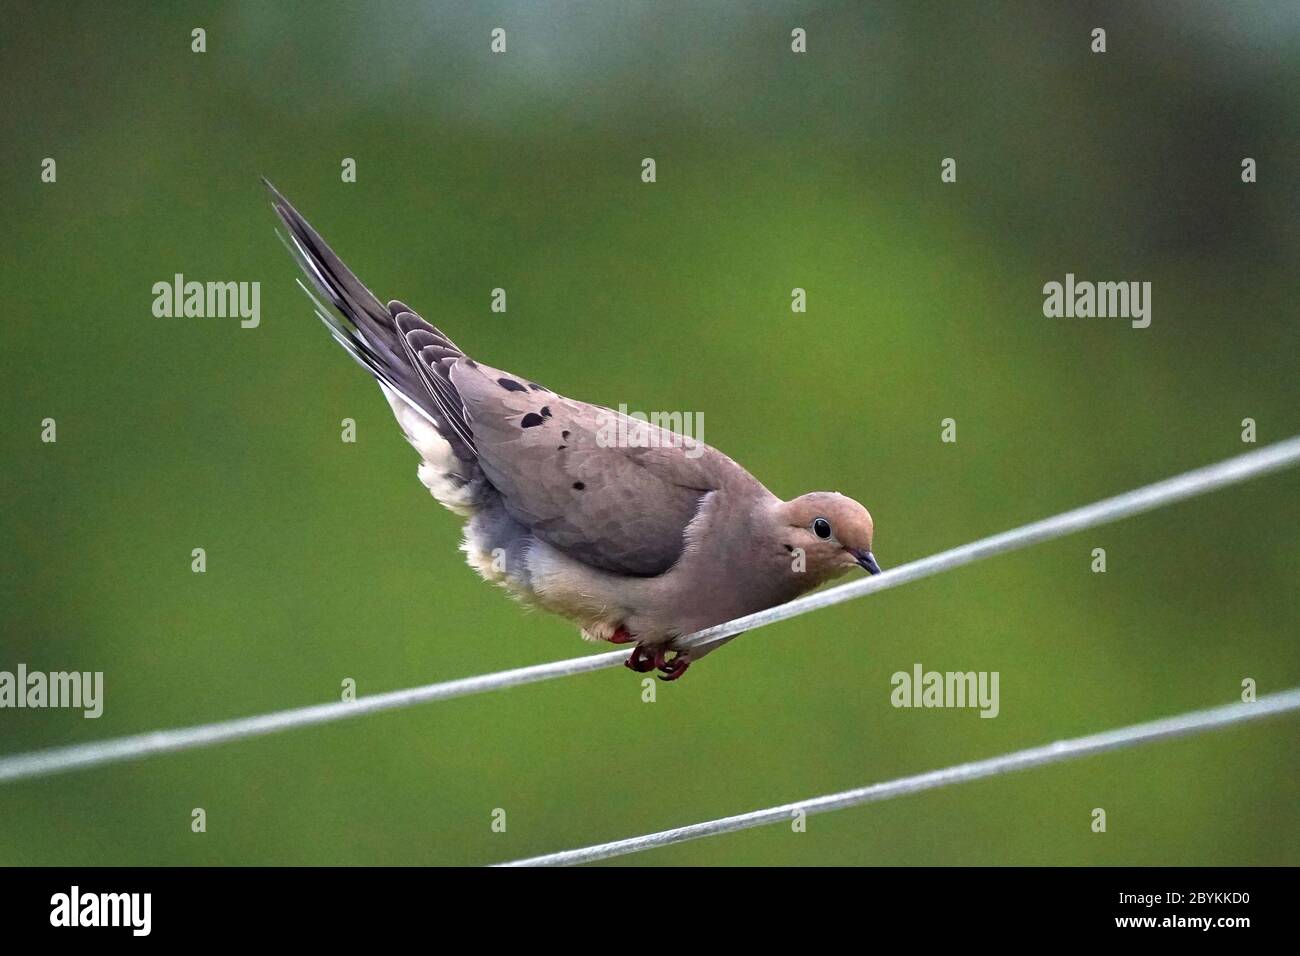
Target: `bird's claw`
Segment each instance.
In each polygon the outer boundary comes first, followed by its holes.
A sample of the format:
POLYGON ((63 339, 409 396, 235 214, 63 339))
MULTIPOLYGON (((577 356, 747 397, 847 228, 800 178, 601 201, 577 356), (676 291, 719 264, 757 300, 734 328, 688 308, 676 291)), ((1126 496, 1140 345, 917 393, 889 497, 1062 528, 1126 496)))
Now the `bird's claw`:
POLYGON ((638 643, 632 650, 625 662, 625 666, 637 673, 647 673, 658 669, 661 673, 660 680, 673 681, 678 679, 684 674, 690 663, 689 653, 682 651, 674 651, 666 645, 654 647, 638 643), (666 655, 673 653, 671 659, 666 655))
POLYGON ((666 658, 669 648, 662 646, 656 651, 654 665, 661 673, 660 679, 666 682, 675 681, 683 675, 691 663, 688 653, 684 651, 675 651, 672 658, 666 658))
POLYGON ((637 673, 646 673, 656 668, 656 657, 654 651, 642 644, 637 644, 632 650, 625 662, 625 666, 637 673))

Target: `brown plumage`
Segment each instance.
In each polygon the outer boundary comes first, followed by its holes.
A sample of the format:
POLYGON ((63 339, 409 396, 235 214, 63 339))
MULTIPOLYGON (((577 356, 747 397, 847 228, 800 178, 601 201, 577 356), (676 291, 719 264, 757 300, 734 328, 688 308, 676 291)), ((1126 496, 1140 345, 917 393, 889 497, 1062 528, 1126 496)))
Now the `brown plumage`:
POLYGON ((448 337, 398 300, 382 305, 269 182, 275 210, 290 233, 286 244, 319 295, 318 314, 336 340, 377 379, 404 434, 422 458, 417 474, 439 502, 467 519, 463 547, 471 566, 521 599, 576 620, 587 638, 638 643, 628 666, 644 671, 659 668, 668 680, 681 676, 690 660, 670 647, 674 638, 792 599, 856 566, 879 573, 872 551, 874 525, 865 507, 838 493, 816 492, 783 502, 731 458, 705 444, 599 406, 568 399, 533 381, 474 361, 448 337))

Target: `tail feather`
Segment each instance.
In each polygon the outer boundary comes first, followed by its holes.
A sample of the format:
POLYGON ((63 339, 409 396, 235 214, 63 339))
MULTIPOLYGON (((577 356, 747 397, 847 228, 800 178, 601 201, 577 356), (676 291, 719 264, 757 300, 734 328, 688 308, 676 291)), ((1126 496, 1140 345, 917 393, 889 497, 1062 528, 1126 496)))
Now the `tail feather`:
POLYGON ((332 250, 299 212, 269 182, 264 179, 276 212, 290 234, 285 244, 314 288, 333 308, 328 308, 305 286, 319 316, 335 340, 388 390, 399 395, 435 427, 460 461, 474 462, 477 458, 464 404, 449 376, 451 364, 466 355, 445 335, 397 299, 383 305, 332 250))
POLYGON ((463 353, 446 348, 448 340, 412 312, 403 312, 394 317, 408 360, 412 366, 424 372, 419 379, 436 405, 446 412, 445 421, 469 449, 473 451, 473 441, 465 414, 462 398, 440 364, 426 362, 422 356, 422 350, 427 347, 441 348, 445 351, 454 351, 457 356, 463 357, 463 353))

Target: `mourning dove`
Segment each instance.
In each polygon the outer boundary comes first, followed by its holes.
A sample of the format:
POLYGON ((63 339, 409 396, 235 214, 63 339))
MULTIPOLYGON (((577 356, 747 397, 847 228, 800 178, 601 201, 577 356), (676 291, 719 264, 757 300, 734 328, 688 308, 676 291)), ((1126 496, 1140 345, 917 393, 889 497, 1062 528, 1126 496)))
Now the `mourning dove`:
POLYGON ((289 231, 287 244, 313 286, 335 311, 317 302, 317 313, 343 348, 376 378, 405 436, 420 455, 419 479, 442 505, 466 519, 462 549, 474 570, 522 600, 577 621, 585 639, 636 644, 626 664, 640 673, 658 669, 665 680, 679 678, 691 661, 691 651, 672 648, 674 638, 791 600, 854 567, 881 572, 872 552, 873 520, 864 506, 839 493, 815 492, 784 502, 732 459, 697 440, 599 406, 565 398, 540 384, 473 360, 445 334, 398 300, 382 305, 268 181, 275 210, 289 231))

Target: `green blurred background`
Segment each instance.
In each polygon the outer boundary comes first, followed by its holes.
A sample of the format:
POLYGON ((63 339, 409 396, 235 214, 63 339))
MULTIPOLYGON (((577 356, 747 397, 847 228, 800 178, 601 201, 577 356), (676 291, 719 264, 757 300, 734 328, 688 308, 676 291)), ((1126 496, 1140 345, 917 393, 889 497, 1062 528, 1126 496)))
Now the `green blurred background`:
MULTIPOLYGON (((463 566, 458 521, 431 501, 379 392, 312 318, 257 177, 274 180, 381 298, 403 298, 480 358, 591 402, 704 413, 706 436, 786 497, 823 487, 860 497, 877 517, 877 554, 888 567, 1243 451, 1240 420, 1255 418, 1261 445, 1299 432, 1300 10, 1294 3, 516 3, 450 4, 3 4, 3 370, 0 668, 105 670, 106 713, 95 722, 68 711, 0 711, 0 754, 334 700, 347 676, 366 694, 590 652, 567 621, 524 611, 463 566), (1069 272, 1085 279, 1153 282, 1153 324, 1043 318, 1041 286, 1069 272), (153 318, 151 285, 179 272, 194 280, 261 281, 261 321, 153 318), (1108 53, 1089 52, 1092 27, 1108 29, 1108 53), (790 53, 791 28, 807 29, 809 53, 790 53), (958 183, 940 183, 941 158, 957 158, 958 183), (58 420, 58 444, 39 442, 42 418, 58 420), (507 29, 508 53, 489 53, 489 32, 507 29), (808 289, 808 313, 790 313, 793 287, 808 289), (939 442, 942 418, 958 420, 958 443, 939 442), (508 289, 508 314, 488 311, 496 286, 508 289), (1258 160, 1259 183, 1240 182, 1244 156, 1258 160), (340 442, 341 418, 357 419, 358 443, 340 442), (57 159, 57 184, 39 182, 42 158, 57 159), (190 53, 191 28, 207 29, 207 53, 190 53), (658 160, 658 183, 639 181, 644 156, 658 160), (341 183, 342 158, 357 159, 358 182, 341 183), (206 548, 208 572, 190 572, 192 548, 206 548)), ((797 799, 1235 699, 1246 676, 1267 692, 1298 685, 1300 472, 1290 472, 790 621, 741 638, 644 703, 638 678, 622 669, 134 763, 0 786, 0 862, 11 864, 479 864, 602 841, 797 799), (913 666, 1001 672, 1001 714, 891 708, 889 676, 913 666), (1094 547, 1108 550, 1108 573, 1089 572, 1094 547), (208 832, 190 833, 193 807, 207 810, 208 832), (507 833, 489 829, 496 807, 508 811, 507 833)), ((647 853, 624 864, 1300 864, 1298 723, 1284 719, 812 818, 805 834, 778 826, 647 853), (1108 833, 1090 832, 1092 808, 1107 809, 1108 833)))

